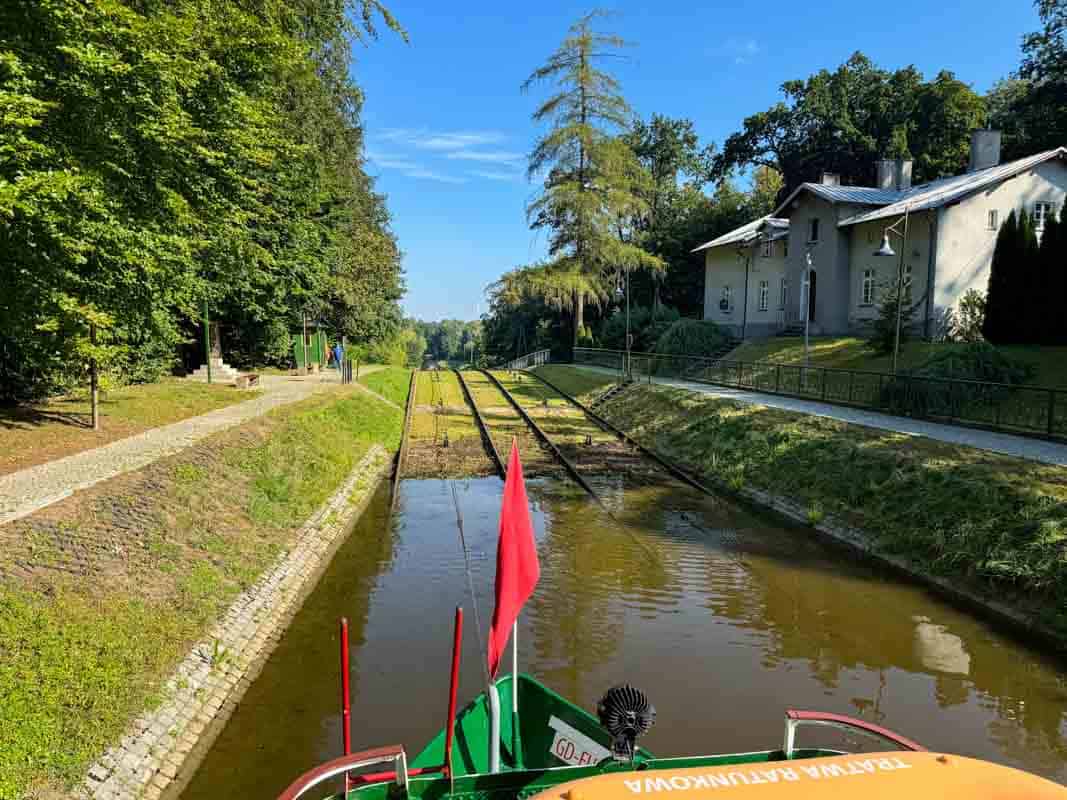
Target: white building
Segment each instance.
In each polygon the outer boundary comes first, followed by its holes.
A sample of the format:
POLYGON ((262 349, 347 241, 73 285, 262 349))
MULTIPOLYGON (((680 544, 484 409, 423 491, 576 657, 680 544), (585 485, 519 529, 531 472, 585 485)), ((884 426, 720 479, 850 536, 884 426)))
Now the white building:
POLYGON ((879 161, 877 187, 841 186, 835 175, 824 175, 822 183, 803 183, 770 216, 759 219, 694 249, 706 251, 704 316, 742 337, 759 337, 802 326, 806 311, 812 334, 842 334, 864 330, 875 316, 881 292, 895 280, 903 253, 906 290, 917 326, 929 338, 939 313, 954 306, 968 289, 986 290, 998 226, 1013 209, 1031 215, 1039 232, 1047 218, 1062 209, 1067 193, 1067 146, 1000 165, 1000 133, 986 130, 974 132, 968 173, 912 187, 910 160, 879 161), (874 256, 887 234, 897 257, 874 256), (806 265, 810 265, 807 299, 803 290, 806 265), (906 217, 907 239, 895 234, 904 230, 906 217))

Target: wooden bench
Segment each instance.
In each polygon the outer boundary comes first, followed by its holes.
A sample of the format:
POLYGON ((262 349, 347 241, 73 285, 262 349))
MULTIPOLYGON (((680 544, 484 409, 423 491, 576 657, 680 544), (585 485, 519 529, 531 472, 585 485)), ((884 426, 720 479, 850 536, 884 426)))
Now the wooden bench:
POLYGON ((235 386, 240 389, 247 389, 255 387, 259 384, 260 375, 253 373, 245 373, 237 376, 235 380, 235 386))

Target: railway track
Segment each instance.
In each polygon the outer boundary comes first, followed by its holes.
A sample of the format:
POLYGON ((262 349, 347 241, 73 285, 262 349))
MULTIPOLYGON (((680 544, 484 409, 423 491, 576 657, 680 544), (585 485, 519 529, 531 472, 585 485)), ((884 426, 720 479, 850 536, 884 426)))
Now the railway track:
POLYGON ((538 373, 526 371, 526 374, 533 377, 562 397, 575 407, 582 411, 586 416, 603 430, 611 433, 646 457, 653 461, 674 477, 679 480, 709 496, 716 496, 711 490, 685 471, 644 446, 569 394, 538 373))
POLYGON ((461 371, 453 370, 457 376, 461 388, 466 400, 472 411, 488 452, 494 463, 501 478, 506 478, 506 468, 503 460, 490 433, 489 429, 482 415, 461 371))
POLYGON ((548 450, 574 481, 593 498, 595 502, 611 515, 611 512, 592 486, 588 483, 575 466, 560 450, 525 409, 512 395, 495 376, 486 370, 479 370, 501 393, 505 399, 520 416, 538 439, 548 450))

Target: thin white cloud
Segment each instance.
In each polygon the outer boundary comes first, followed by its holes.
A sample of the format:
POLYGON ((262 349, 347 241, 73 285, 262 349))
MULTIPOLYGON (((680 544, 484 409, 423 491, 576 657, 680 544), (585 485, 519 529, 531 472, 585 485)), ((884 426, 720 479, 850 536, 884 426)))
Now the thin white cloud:
POLYGON ((500 143, 506 138, 504 134, 494 131, 430 131, 422 129, 391 128, 380 131, 377 136, 384 141, 400 142, 419 149, 447 152, 500 143))
POLYGON ((420 168, 418 164, 402 157, 372 155, 368 154, 368 160, 378 167, 385 169, 414 170, 420 168))
POLYGON ((468 173, 473 176, 495 181, 506 181, 508 182, 521 180, 521 175, 517 173, 496 172, 492 171, 473 170, 468 173))
POLYGON ((476 161, 495 164, 501 164, 518 165, 522 163, 524 159, 523 154, 514 152, 498 151, 487 151, 460 150, 448 153, 446 157, 450 159, 476 161))
POLYGON ((408 169, 402 173, 406 176, 413 178, 430 180, 450 184, 462 184, 468 181, 464 178, 445 174, 422 168, 408 169))

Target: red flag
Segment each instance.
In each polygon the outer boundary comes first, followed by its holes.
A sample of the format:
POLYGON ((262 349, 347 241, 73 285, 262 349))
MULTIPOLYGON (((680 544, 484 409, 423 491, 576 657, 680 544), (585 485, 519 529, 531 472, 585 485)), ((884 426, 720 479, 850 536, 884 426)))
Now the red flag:
POLYGON ((537 583, 540 573, 533 530, 517 444, 514 438, 507 471, 500 519, 495 590, 495 606, 488 642, 488 666, 491 677, 495 677, 513 625, 537 583))

